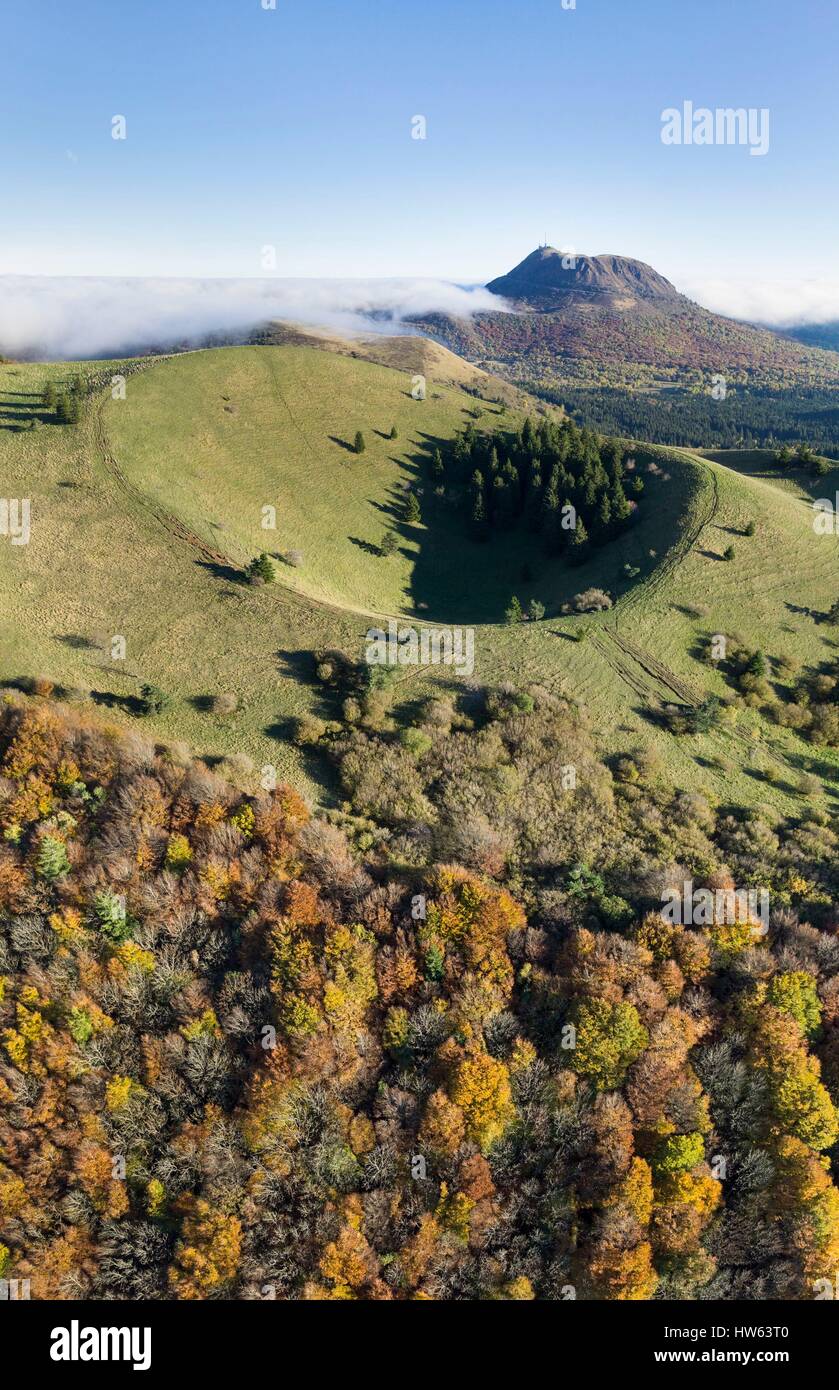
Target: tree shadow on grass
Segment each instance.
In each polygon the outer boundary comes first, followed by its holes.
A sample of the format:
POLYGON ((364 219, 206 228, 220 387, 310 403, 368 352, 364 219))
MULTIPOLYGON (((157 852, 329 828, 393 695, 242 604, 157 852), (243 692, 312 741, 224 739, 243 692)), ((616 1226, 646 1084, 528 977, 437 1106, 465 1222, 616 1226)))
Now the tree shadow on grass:
POLYGON ((64 645, 74 650, 82 650, 101 651, 102 647, 100 643, 86 635, 73 633, 59 634, 55 639, 64 645))
POLYGON ((385 553, 380 546, 374 544, 354 536, 348 536, 349 542, 360 549, 365 553, 377 557, 384 557, 385 553))
POLYGON ((43 406, 40 395, 21 392, 6 392, 4 397, 0 399, 0 428, 15 432, 27 431, 36 419, 42 425, 55 420, 53 414, 43 406))
POLYGON ((216 578, 245 587, 249 582, 244 570, 237 569, 232 566, 210 561, 196 560, 195 564, 208 571, 216 578))
POLYGON ((140 715, 144 712, 145 706, 139 697, 128 695, 118 695, 110 691, 91 690, 91 698, 95 704, 111 709, 120 709, 127 713, 135 715, 140 715))

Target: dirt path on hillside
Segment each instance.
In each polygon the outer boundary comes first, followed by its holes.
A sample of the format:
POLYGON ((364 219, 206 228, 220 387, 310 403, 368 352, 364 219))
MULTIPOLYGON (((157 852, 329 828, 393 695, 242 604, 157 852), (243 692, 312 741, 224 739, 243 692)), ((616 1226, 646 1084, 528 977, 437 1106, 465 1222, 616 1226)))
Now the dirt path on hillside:
MULTIPOLYGON (((716 473, 704 459, 685 450, 680 450, 691 462, 701 465, 709 478, 711 486, 694 523, 671 549, 647 583, 631 593, 624 604, 620 616, 633 608, 641 599, 658 592, 683 562, 698 542, 704 529, 713 521, 719 511, 719 487, 716 473)), ((616 614, 616 624, 620 615, 616 614)))
POLYGON ((205 563, 234 571, 240 571, 241 567, 224 554, 211 546, 175 516, 155 501, 129 480, 113 454, 104 426, 102 415, 105 401, 101 398, 94 407, 94 425, 97 443, 105 466, 122 491, 152 517, 174 539, 191 547, 205 563))
POLYGON ((691 707, 698 705, 704 697, 698 690, 643 647, 620 631, 622 617, 661 589, 698 542, 705 528, 714 520, 719 508, 719 491, 716 473, 704 460, 690 454, 691 461, 701 464, 709 478, 710 485, 693 524, 672 548, 648 582, 632 592, 614 616, 615 626, 599 628, 593 644, 620 679, 649 704, 670 703, 675 699, 691 707))

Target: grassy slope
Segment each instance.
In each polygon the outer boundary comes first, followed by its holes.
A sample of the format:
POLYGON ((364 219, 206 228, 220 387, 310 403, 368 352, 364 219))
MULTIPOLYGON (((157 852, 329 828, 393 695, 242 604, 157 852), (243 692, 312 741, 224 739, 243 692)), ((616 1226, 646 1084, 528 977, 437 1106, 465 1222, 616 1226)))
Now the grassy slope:
MULTIPOLYGON (((174 710, 148 727, 166 737, 183 737, 204 753, 244 752, 288 775, 306 776, 300 754, 282 738, 289 718, 316 703, 318 696, 299 680, 310 648, 326 644, 358 653, 367 621, 352 609, 403 610, 424 601, 435 618, 474 619, 476 596, 494 616, 509 591, 516 546, 532 557, 534 544, 522 536, 478 548, 435 519, 434 550, 425 528, 405 529, 401 555, 385 561, 346 540, 377 541, 389 520, 376 506, 412 475, 423 434, 451 434, 474 403, 459 390, 434 386, 422 406, 411 399, 404 373, 307 348, 252 348, 193 354, 151 366, 129 380, 127 400, 92 408, 76 429, 0 430, 3 495, 32 497, 34 535, 27 548, 0 544, 0 603, 6 616, 0 654, 4 678, 41 673, 121 698, 134 696, 145 679, 159 683, 177 698, 174 710), (282 584, 258 591, 242 585, 159 519, 164 505, 206 545, 238 564, 259 548, 302 548, 307 556, 303 570, 282 569, 282 584), (243 711, 225 721, 202 712, 200 698, 226 689, 239 693, 243 711), (359 458, 328 438, 348 439, 364 428, 369 451, 359 458), (107 649, 114 633, 128 638, 128 660, 113 663, 107 649), (261 531, 259 507, 277 505, 279 530, 261 531), (400 440, 378 439, 396 421, 400 440), (105 461, 112 454, 125 481, 105 461)), ((497 625, 478 627, 475 678, 564 685, 586 702, 607 751, 652 739, 675 783, 736 801, 796 804, 790 777, 807 760, 835 770, 836 760, 745 712, 731 731, 680 741, 652 727, 644 712, 654 698, 677 698, 669 683, 701 695, 724 684, 694 655, 697 641, 711 632, 736 630, 748 644, 809 663, 835 653, 833 632, 794 609, 825 610, 839 587, 835 541, 814 536, 808 502, 736 456, 729 467, 684 450, 656 450, 671 478, 650 493, 645 521, 626 539, 626 554, 611 546, 574 572, 538 560, 536 584, 515 586, 524 600, 531 591, 551 600, 594 583, 613 588, 623 559, 639 564, 642 578, 581 644, 567 639, 580 619, 555 619, 513 630, 497 625), (771 787, 753 774, 751 748, 762 743, 783 770, 781 784, 771 787), (727 773, 708 765, 720 753, 735 764, 727 773), (758 524, 754 538, 736 535, 750 518, 758 524), (737 552, 731 564, 716 558, 730 542, 737 552)), ((0 400, 17 405, 3 420, 14 421, 49 374, 67 376, 62 367, 0 367, 0 400)), ((424 689, 422 674, 408 674, 405 697, 424 689)), ((826 479, 818 495, 831 495, 834 480, 826 479)))
MULTIPOLYGON (((410 374, 302 347, 260 348, 199 352, 167 362, 131 381, 126 401, 108 402, 103 411, 104 435, 129 480, 186 523, 204 541, 239 566, 262 548, 275 553, 301 549, 305 562, 299 570, 283 566, 283 582, 317 600, 366 613, 410 613, 450 622, 499 621, 514 590, 524 600, 538 595, 553 611, 580 587, 578 573, 545 559, 535 539, 523 530, 494 536, 491 546, 472 543, 461 519, 423 490, 424 526, 403 523, 405 489, 423 482, 423 460, 468 420, 476 403, 457 389, 434 385, 423 403, 411 398, 410 374), (393 525, 401 538, 398 553, 387 560, 375 552, 385 530, 393 525), (276 507, 277 532, 261 530, 262 507, 276 507), (347 446, 360 428, 366 437, 367 452, 357 456, 347 446), (521 581, 526 564, 534 571, 532 581, 521 581), (400 435, 395 442, 387 436, 394 422, 400 435)), ((650 552, 662 527, 662 507, 673 527, 687 497, 679 479, 643 506, 647 522, 594 560, 589 581, 614 588, 624 561, 651 570, 650 552)), ((502 420, 495 406, 485 408, 480 427, 517 424, 521 415, 511 410, 502 420)))

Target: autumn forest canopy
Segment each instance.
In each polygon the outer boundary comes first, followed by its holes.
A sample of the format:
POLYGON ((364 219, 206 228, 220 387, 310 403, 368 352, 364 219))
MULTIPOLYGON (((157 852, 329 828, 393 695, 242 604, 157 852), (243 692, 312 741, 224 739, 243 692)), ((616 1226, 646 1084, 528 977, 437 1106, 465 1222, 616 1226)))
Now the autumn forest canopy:
POLYGON ((0 708, 0 1142, 0 1256, 4 1278, 30 1279, 32 1298, 187 1299, 811 1299, 839 1260, 839 1202, 834 1169, 839 1121, 839 966, 836 838, 825 814, 812 810, 780 825, 672 788, 643 751, 605 766, 576 704, 535 687, 430 702, 422 749, 390 743, 373 729, 349 731, 332 750, 353 814, 314 817, 293 788, 235 784, 182 752, 40 697, 6 693, 0 708), (769 893, 768 931, 747 911, 690 927, 663 919, 662 892, 688 877, 710 890, 746 886, 769 893), (579 770, 576 790, 561 775, 569 762, 579 770))

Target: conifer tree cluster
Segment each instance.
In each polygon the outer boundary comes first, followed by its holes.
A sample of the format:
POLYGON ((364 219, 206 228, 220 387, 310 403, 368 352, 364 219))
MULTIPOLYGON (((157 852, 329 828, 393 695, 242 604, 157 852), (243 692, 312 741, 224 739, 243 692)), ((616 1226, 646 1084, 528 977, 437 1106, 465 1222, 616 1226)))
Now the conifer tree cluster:
MULTIPOLYGON (((603 438, 568 419, 559 422, 543 419, 536 427, 528 417, 517 432, 479 433, 470 421, 445 457, 436 449, 432 461, 432 476, 438 488, 442 487, 447 501, 459 503, 477 539, 488 539, 493 532, 522 527, 541 536, 549 552, 583 560, 590 544, 603 545, 627 528, 636 504, 627 497, 622 447, 617 440, 603 438)), ((630 491, 637 495, 644 489, 641 479, 631 481, 630 491)))
POLYGON ((68 389, 57 391, 53 382, 48 382, 42 394, 42 403, 46 411, 53 415, 57 423, 67 425, 77 423, 80 417, 82 405, 87 393, 87 387, 83 377, 76 375, 68 389))

